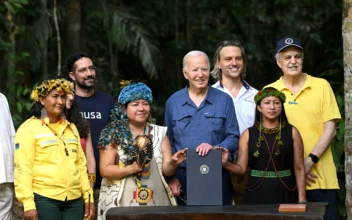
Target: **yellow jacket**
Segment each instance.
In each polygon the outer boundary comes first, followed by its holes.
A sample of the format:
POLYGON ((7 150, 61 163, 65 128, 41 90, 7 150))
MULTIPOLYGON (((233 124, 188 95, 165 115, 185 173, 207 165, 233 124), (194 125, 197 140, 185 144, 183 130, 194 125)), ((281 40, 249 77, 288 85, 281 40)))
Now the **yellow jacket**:
POLYGON ((36 209, 34 201, 34 193, 53 199, 63 201, 76 199, 83 196, 85 203, 89 202, 93 202, 93 194, 88 180, 85 156, 80 143, 80 138, 77 130, 74 124, 70 123, 66 120, 57 127, 59 130, 57 137, 51 129, 47 118, 44 126, 39 118, 32 117, 23 123, 17 131, 15 139, 15 181, 14 179, 16 197, 24 206, 24 211, 36 209), (69 155, 67 156, 65 150, 65 146, 64 141, 69 155))

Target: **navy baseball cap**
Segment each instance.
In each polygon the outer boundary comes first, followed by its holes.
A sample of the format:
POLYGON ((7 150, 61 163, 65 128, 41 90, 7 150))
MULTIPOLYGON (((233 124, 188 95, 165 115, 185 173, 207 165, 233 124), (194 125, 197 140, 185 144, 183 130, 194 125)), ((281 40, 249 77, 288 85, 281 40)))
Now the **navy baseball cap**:
POLYGON ((297 47, 303 50, 302 44, 301 44, 300 40, 297 39, 293 37, 285 37, 281 39, 280 39, 277 44, 276 51, 278 53, 284 49, 285 48, 291 46, 297 47))

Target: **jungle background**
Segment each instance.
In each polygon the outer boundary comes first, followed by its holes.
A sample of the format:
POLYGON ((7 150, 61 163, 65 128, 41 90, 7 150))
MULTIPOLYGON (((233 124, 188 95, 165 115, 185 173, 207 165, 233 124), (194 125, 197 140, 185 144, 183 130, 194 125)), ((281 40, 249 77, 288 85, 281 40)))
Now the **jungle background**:
MULTIPOLYGON (((32 103, 29 99, 29 93, 35 84, 42 80, 60 75, 69 76, 65 64, 66 57, 74 52, 85 51, 91 54, 97 70, 97 80, 96 89, 110 93, 116 98, 119 92, 119 81, 138 78, 145 79, 154 93, 153 114, 159 124, 163 124, 164 104, 171 94, 187 85, 182 73, 182 60, 184 55, 191 50, 201 50, 208 54, 212 64, 213 56, 219 42, 225 40, 240 39, 244 44, 249 60, 245 81, 259 90, 265 85, 274 81, 282 75, 277 66, 274 57, 276 42, 284 36, 295 36, 303 42, 304 50, 304 71, 314 76, 323 77, 329 81, 335 93, 342 115, 344 115, 344 76, 342 26, 343 0, 277 0, 263 1, 225 0, 221 1, 203 0, 99 0, 0 0, 0 90, 8 99, 16 129, 22 123, 32 103)), ((346 217, 345 201, 344 146, 344 120, 339 123, 336 137, 332 147, 340 184, 339 197, 339 213, 342 219, 346 217)))

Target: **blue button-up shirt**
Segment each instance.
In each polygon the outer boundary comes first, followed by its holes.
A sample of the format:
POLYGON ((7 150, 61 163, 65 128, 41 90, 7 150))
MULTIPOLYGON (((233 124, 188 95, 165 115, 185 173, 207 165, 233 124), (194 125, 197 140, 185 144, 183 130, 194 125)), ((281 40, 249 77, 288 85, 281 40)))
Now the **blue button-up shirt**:
MULTIPOLYGON (((198 108, 190 98, 187 87, 173 94, 168 100, 166 104, 165 122, 168 129, 168 136, 174 153, 185 148, 196 149, 201 143, 207 143, 213 146, 220 146, 228 149, 231 155, 238 149, 239 132, 239 128, 234 108, 233 102, 230 96, 218 90, 208 86, 208 91, 206 97, 198 108)), ((180 165, 181 169, 187 167, 185 162, 180 165)))

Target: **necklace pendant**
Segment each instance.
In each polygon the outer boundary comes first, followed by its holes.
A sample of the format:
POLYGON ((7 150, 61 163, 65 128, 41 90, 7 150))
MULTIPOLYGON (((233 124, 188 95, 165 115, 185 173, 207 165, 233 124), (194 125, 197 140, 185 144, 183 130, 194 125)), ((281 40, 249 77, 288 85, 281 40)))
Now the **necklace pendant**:
POLYGON ((254 152, 253 156, 256 158, 258 158, 260 154, 258 150, 254 152))

